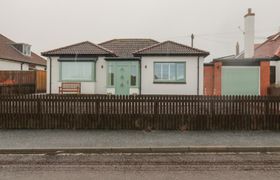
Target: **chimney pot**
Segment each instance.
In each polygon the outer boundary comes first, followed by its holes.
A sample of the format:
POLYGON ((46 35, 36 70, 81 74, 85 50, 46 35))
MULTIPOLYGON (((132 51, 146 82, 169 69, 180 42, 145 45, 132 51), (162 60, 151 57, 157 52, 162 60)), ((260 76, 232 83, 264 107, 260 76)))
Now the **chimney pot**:
POLYGON ((255 14, 253 13, 251 8, 248 8, 248 12, 247 13, 244 17, 251 16, 255 16, 255 14))

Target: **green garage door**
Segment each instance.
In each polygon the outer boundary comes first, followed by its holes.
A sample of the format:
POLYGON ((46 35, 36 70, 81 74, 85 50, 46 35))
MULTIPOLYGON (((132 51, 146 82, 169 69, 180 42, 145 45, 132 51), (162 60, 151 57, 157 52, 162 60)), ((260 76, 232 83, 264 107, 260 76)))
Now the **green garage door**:
POLYGON ((259 95, 259 67, 222 67, 222 95, 259 95))

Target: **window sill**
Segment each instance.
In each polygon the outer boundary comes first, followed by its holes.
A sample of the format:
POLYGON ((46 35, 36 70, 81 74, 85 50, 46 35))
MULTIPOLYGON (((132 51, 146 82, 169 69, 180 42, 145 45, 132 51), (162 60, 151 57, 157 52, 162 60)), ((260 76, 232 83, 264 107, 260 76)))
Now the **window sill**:
POLYGON ((178 82, 174 81, 176 82, 172 81, 155 81, 152 83, 157 84, 186 84, 186 82, 178 82))
POLYGON ((63 82, 61 83, 66 82, 78 82, 80 83, 85 82, 89 82, 94 83, 97 81, 91 80, 87 80, 89 81, 83 80, 61 80, 58 82, 63 82))

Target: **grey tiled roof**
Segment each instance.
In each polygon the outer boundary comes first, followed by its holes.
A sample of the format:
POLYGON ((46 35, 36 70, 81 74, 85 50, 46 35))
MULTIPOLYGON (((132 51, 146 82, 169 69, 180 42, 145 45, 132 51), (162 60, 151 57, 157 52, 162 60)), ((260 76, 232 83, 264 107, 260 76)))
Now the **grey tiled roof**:
POLYGON ((12 46, 12 44, 15 44, 15 42, 0 34, 0 59, 10 60, 15 61, 32 64, 46 66, 46 60, 41 57, 38 55, 32 52, 31 51, 31 56, 26 56, 21 53, 12 46))
POLYGON ((112 39, 114 40, 107 41, 99 44, 99 45, 108 49, 115 53, 118 57, 133 57, 133 52, 135 52, 136 51, 152 45, 158 44, 158 42, 152 39, 112 39))
POLYGON ((88 41, 84 41, 86 42, 83 42, 60 48, 48 51, 42 53, 43 56, 47 56, 64 55, 103 55, 110 55, 115 56, 114 53, 107 49, 98 45, 92 43, 88 41))
POLYGON ((171 41, 164 41, 166 42, 159 43, 142 49, 134 52, 134 55, 138 56, 145 55, 183 55, 181 56, 187 55, 185 56, 195 55, 208 56, 209 54, 210 53, 199 49, 194 48, 181 44, 171 41))

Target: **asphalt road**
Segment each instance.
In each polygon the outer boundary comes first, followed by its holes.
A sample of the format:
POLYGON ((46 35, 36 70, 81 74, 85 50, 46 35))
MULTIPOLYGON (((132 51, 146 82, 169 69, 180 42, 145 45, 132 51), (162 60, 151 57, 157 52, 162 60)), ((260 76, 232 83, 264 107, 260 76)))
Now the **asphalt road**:
POLYGON ((51 180, 55 179, 66 180, 90 180, 94 179, 107 180, 136 180, 141 179, 150 180, 173 180, 190 179, 194 180, 201 179, 213 180, 222 179, 232 180, 236 179, 257 180, 265 180, 280 179, 280 153, 246 153, 240 154, 228 153, 226 154, 218 153, 199 154, 189 153, 187 154, 87 154, 83 154, 35 155, 0 155, 0 179, 3 180, 51 180))

